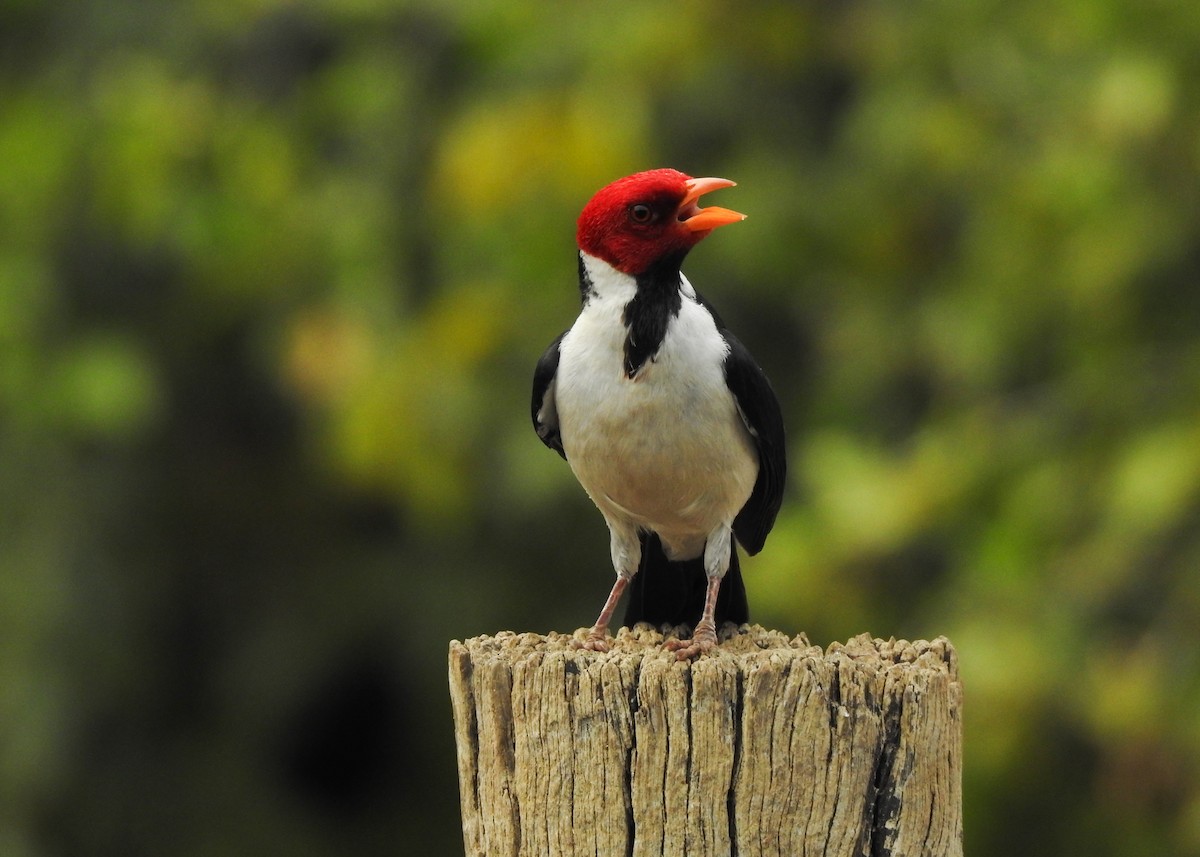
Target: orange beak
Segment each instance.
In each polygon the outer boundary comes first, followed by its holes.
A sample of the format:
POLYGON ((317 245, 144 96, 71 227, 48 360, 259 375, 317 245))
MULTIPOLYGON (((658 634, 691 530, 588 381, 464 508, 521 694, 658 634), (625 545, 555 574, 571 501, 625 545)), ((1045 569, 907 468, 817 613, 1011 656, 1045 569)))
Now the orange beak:
POLYGON ((741 221, 747 218, 744 214, 724 208, 716 207, 699 208, 696 203, 701 195, 718 189, 735 186, 735 182, 722 178, 706 177, 689 179, 686 183, 687 192, 678 209, 677 218, 689 230, 694 232, 711 230, 717 227, 741 221))

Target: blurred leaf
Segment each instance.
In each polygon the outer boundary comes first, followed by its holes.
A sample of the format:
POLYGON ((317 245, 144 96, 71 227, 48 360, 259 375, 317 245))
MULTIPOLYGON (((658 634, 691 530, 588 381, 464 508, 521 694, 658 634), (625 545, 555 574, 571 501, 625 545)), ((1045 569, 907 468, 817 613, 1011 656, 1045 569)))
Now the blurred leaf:
POLYGON ((150 359, 128 340, 117 336, 96 336, 76 344, 61 356, 48 384, 49 406, 66 421, 70 429, 110 439, 130 439, 152 422, 162 404, 158 382, 150 359))

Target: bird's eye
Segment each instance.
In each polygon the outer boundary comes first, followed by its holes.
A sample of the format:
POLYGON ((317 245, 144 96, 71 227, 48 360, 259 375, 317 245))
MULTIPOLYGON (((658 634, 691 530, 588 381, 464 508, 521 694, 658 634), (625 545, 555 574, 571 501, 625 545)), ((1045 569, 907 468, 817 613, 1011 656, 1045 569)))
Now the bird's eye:
POLYGON ((642 204, 633 204, 629 210, 630 216, 635 223, 649 223, 653 217, 653 211, 648 205, 642 204))

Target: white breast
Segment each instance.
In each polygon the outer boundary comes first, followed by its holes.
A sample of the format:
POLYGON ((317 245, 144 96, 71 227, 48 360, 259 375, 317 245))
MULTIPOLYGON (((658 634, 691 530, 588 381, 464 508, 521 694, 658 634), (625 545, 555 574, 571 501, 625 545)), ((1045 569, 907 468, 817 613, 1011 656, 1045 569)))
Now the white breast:
POLYGON ((660 350, 631 380, 624 375, 623 348, 626 332, 621 313, 637 287, 632 278, 610 269, 591 273, 596 291, 561 344, 555 394, 562 440, 568 460, 581 484, 607 517, 659 533, 670 553, 680 559, 700 554, 706 537, 717 525, 731 522, 748 498, 757 474, 757 455, 724 379, 724 361, 729 349, 708 312, 696 302, 690 287, 684 280, 682 309, 672 320, 660 350))

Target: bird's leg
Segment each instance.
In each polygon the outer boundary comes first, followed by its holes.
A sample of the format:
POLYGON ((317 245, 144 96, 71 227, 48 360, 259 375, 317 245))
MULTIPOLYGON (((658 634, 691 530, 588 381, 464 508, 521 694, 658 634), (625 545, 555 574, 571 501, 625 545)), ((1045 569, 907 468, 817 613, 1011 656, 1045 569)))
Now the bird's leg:
POLYGON ((611 648, 608 639, 608 626, 617 605, 629 581, 626 577, 618 575, 599 616, 586 637, 577 647, 595 651, 607 651, 611 648))
POLYGON ((732 532, 730 524, 722 524, 710 533, 706 543, 704 555, 707 580, 706 598, 701 618, 694 628, 691 640, 670 640, 665 645, 670 650, 675 651, 678 659, 687 660, 710 651, 717 646, 717 638, 714 614, 722 579, 729 568, 732 546, 732 532))
POLYGON ((641 546, 636 529, 629 529, 610 519, 610 547, 613 564, 617 574, 617 578, 599 616, 583 642, 577 643, 577 647, 600 652, 608 651, 611 647, 608 638, 608 626, 618 603, 628 583, 637 573, 641 558, 641 546))
POLYGON ((714 615, 716 603, 721 583, 721 577, 709 577, 706 598, 701 619, 694 628, 691 640, 669 640, 664 644, 667 649, 675 652, 678 660, 687 660, 709 652, 717 646, 717 639, 714 615))

